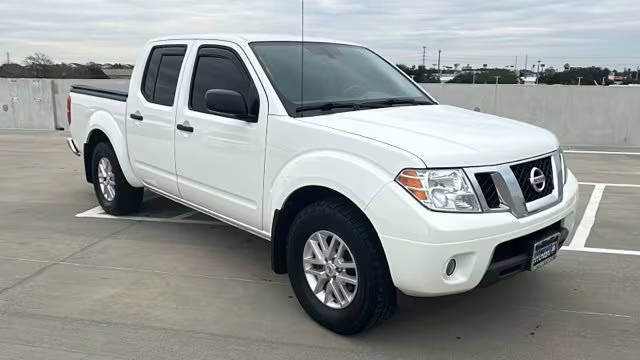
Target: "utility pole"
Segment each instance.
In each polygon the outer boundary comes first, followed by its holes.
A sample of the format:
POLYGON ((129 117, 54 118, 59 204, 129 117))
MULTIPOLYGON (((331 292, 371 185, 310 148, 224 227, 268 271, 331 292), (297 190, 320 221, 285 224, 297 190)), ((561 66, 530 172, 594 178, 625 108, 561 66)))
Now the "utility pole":
POLYGON ((525 70, 529 68, 527 68, 528 64, 528 54, 525 54, 525 59, 524 68, 525 70))
POLYGON ((578 86, 582 85, 581 84, 581 79, 584 77, 577 77, 578 81, 578 86))
POLYGON ((422 64, 423 68, 427 69, 426 68, 425 62, 426 56, 426 46, 423 46, 422 64))
POLYGON ((5 63, 10 64, 10 54, 7 50, 6 54, 7 58, 7 62, 5 63))
POLYGON ((439 79, 440 81, 441 75, 440 61, 441 57, 441 50, 438 50, 438 60, 437 65, 439 77, 438 81, 439 79))
POLYGON ((501 76, 495 76, 496 80, 496 85, 498 85, 498 81, 501 76))
POLYGON ((476 73, 475 70, 473 72, 472 83, 475 84, 476 73))
POLYGON ((515 74, 516 80, 516 84, 518 84, 520 83, 518 67, 517 68, 518 60, 518 56, 515 56, 514 72, 515 74))
POLYGON ((541 60, 537 60, 537 64, 536 79, 536 84, 538 84, 539 74, 540 70, 540 66, 541 60))
POLYGON ((638 76, 640 72, 640 66, 637 66, 636 71, 636 81, 640 80, 639 79, 639 76, 638 76))

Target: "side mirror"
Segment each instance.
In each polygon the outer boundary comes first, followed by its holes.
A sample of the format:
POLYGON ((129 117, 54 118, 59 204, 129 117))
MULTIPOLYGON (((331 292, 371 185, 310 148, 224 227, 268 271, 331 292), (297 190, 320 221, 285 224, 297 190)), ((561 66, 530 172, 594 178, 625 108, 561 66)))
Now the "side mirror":
POLYGON ((219 113, 223 115, 231 115, 244 120, 251 121, 253 120, 249 116, 246 101, 243 95, 236 91, 224 89, 210 89, 205 94, 205 102, 207 109, 215 113, 219 113))

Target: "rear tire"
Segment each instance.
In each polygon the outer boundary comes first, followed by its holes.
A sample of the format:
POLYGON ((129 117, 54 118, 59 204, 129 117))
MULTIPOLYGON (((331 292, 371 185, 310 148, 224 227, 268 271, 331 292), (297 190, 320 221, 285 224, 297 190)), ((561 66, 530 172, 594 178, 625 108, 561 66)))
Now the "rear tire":
POLYGON ((106 213, 114 215, 124 215, 135 211, 139 209, 143 197, 144 189, 131 186, 126 180, 112 146, 107 142, 100 142, 95 147, 93 152, 91 166, 93 186, 99 203, 106 213))
POLYGON ((294 219, 287 237, 287 261, 289 277, 298 301, 311 318, 321 325, 337 333, 344 335, 352 335, 372 327, 390 316, 396 308, 396 290, 391 280, 386 259, 377 235, 362 213, 354 205, 337 198, 316 202, 303 209, 294 219), (337 255, 336 249, 342 245, 342 255, 337 255), (318 251, 318 243, 325 250, 318 251), (351 279, 345 283, 345 275, 351 279))

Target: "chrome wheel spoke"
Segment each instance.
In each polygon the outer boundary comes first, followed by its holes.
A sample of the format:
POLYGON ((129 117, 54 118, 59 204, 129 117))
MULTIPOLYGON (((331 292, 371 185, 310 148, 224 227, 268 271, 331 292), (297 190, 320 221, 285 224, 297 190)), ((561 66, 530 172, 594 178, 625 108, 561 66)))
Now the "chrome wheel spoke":
POLYGON ((317 278, 319 278, 326 277, 324 271, 317 270, 312 268, 308 268, 310 269, 305 269, 305 273, 315 276, 317 278))
POLYGON ((345 300, 344 296, 340 290, 339 289, 336 281, 332 279, 329 283, 329 286, 331 289, 332 294, 335 299, 340 305, 344 304, 345 300))
POLYGON ((357 285, 357 279, 355 276, 351 276, 343 273, 341 273, 337 275, 336 278, 343 282, 348 284, 357 285))
POLYGON ((355 263, 354 262, 350 262, 338 261, 337 264, 340 268, 347 269, 355 269, 356 267, 355 263))
POLYGON ((320 264, 325 264, 326 260, 323 252, 320 248, 318 244, 318 242, 311 240, 310 243, 313 251, 313 255, 314 255, 316 260, 320 262, 320 264))
POLYGON ((327 236, 321 232, 317 232, 317 237, 320 248, 325 257, 329 256, 328 255, 328 246, 326 240, 327 240, 327 236))
POLYGON ((317 294, 324 290, 326 287, 326 285, 329 280, 327 277, 321 277, 323 278, 319 278, 317 283, 314 289, 313 290, 314 294, 317 294))
POLYGON ((333 258, 334 253, 336 250, 336 245, 339 241, 341 245, 342 244, 341 240, 336 236, 335 235, 331 237, 331 242, 328 247, 327 252, 327 257, 329 258, 333 258))
POLYGON ((324 265, 324 261, 321 260, 323 259, 319 259, 315 257, 310 257, 312 258, 304 258, 303 261, 304 264, 319 265, 324 265))
POLYGON ((337 278, 336 279, 334 282, 336 284, 339 291, 342 294, 343 298, 347 300, 347 301, 351 301, 351 296, 347 290, 343 282, 337 278))

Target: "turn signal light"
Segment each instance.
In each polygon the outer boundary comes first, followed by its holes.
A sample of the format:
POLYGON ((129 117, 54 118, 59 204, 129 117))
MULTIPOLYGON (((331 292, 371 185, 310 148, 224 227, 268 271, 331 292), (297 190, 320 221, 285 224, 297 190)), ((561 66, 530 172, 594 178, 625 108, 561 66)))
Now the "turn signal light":
POLYGON ((422 182, 422 178, 418 175, 417 171, 413 169, 406 169, 397 176, 396 181, 402 185, 406 189, 415 196, 418 200, 423 201, 427 201, 427 195, 426 190, 423 186, 422 182))

